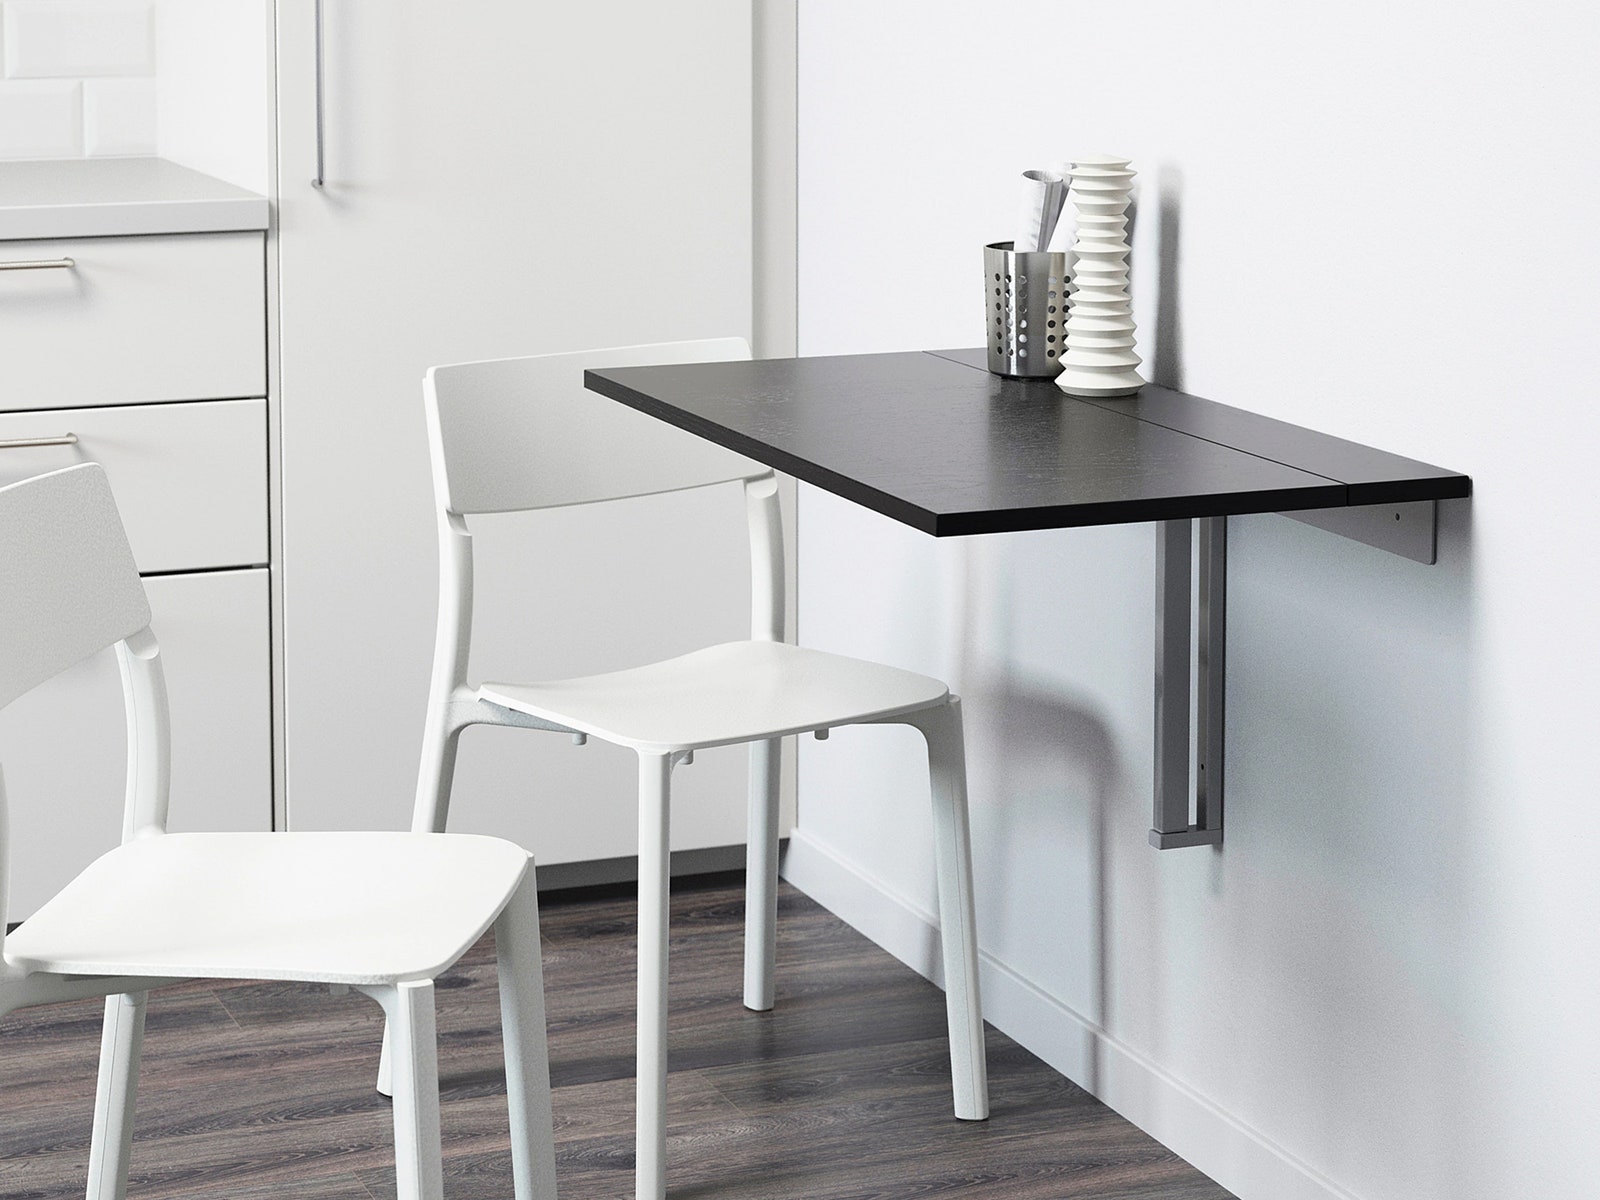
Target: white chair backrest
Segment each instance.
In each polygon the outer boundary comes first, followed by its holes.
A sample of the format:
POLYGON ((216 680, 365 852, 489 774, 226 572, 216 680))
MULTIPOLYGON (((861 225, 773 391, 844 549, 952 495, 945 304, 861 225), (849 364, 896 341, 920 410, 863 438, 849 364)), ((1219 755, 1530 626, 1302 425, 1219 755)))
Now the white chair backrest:
POLYGON ((439 366, 426 374, 425 397, 436 489, 442 507, 457 514, 524 511, 666 492, 765 475, 767 467, 585 389, 583 371, 602 367, 747 360, 751 354, 742 338, 646 345, 439 366))
POLYGON ((98 463, 84 463, 0 487, 0 707, 83 659, 148 627, 150 610, 105 473, 98 463))

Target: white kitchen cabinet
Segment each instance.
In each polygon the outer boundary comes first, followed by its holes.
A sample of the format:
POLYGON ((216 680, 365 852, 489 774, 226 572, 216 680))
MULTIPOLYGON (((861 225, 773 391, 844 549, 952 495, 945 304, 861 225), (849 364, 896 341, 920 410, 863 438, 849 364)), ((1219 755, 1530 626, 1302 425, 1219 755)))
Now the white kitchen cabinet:
MULTIPOLYGON (((117 160, 0 164, 0 268, 0 333, 0 483, 89 460, 104 464, 150 597, 153 628, 162 647, 173 714, 172 829, 269 830, 272 822, 273 755, 268 503, 265 199, 160 160, 117 160)), ((0 764, 5 771, 14 846, 10 917, 20 920, 118 838, 125 777, 125 721, 116 659, 107 650, 12 704, 0 714, 0 764)))
MULTIPOLYGON (((314 0, 279 0, 277 9, 278 345, 281 454, 283 682, 288 818, 291 828, 405 827, 415 787, 436 616, 436 545, 421 397, 422 374, 432 364, 661 340, 751 333, 752 316, 752 26, 749 0, 659 6, 609 0, 563 6, 518 3, 325 5, 322 187, 318 186, 314 0)), ((480 573, 473 672, 507 678, 599 670, 748 634, 748 595, 741 501, 736 493, 547 516, 520 528, 510 519, 476 520, 480 573), (584 587, 561 562, 593 572, 584 587), (699 536, 722 520, 722 537, 699 536)), ((524 731, 473 729, 464 734, 450 827, 508 835, 533 848, 542 864, 634 854, 636 769, 629 753, 524 731)), ((744 841, 745 751, 705 753, 674 782, 674 847, 725 846, 744 841)))
POLYGON ((266 399, 255 399, 0 413, 0 442, 77 440, 65 445, 13 446, 3 451, 3 478, 37 474, 87 461, 99 462, 106 470, 141 573, 170 572, 268 563, 266 399))
POLYGON ((0 409, 33 409, 265 395, 263 235, 257 231, 190 235, 45 239, 0 242, 0 363, 5 363, 0 409), (20 263, 56 264, 27 269, 5 269, 20 263))

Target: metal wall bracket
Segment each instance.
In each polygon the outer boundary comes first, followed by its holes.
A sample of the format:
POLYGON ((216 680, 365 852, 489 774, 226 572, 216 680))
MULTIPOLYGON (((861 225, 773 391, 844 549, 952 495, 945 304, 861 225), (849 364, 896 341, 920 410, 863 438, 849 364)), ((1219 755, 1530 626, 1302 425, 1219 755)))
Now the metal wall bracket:
POLYGON ((1428 500, 1382 505, 1358 505, 1315 510, 1285 512, 1281 515, 1421 563, 1431 565, 1437 561, 1437 501, 1428 500))
POLYGON ((1159 849, 1221 844, 1223 837, 1224 717, 1226 646, 1227 517, 1209 517, 1197 521, 1175 520, 1158 523, 1156 564, 1155 671, 1155 790, 1150 843, 1159 849), (1191 606, 1191 575, 1198 575, 1198 606, 1191 606), (1191 796, 1191 717, 1198 734, 1192 747, 1194 789, 1191 796), (1197 571, 1194 562, 1194 524, 1199 524, 1197 571), (1191 685, 1191 649, 1196 643, 1194 679, 1191 685))

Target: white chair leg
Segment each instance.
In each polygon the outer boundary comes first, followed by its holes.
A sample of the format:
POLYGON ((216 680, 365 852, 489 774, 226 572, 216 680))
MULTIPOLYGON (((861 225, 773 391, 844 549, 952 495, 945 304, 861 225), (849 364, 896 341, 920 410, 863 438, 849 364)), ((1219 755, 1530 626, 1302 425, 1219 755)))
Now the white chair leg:
POLYGON ((537 894, 534 865, 531 859, 521 884, 494 925, 506 1071, 515 1200, 556 1200, 556 1176, 537 894))
POLYGON ((757 1012, 772 1009, 775 997, 776 919, 777 900, 780 739, 771 739, 751 744, 750 751, 745 912, 744 1006, 757 1012))
POLYGON ((935 861, 952 1066, 955 1116, 964 1120, 983 1120, 989 1115, 984 1035, 980 996, 962 719, 959 700, 952 695, 946 704, 916 717, 928 743, 935 843, 935 861))
POLYGON ((669 816, 671 759, 669 755, 640 755, 637 1047, 636 1089, 636 1200, 664 1200, 665 1191, 668 941, 669 891, 669 816))
POLYGON ((87 1190, 88 1200, 123 1200, 127 1190, 136 1090, 148 992, 108 996, 106 1002, 94 1113, 87 1190))
POLYGON ((393 1116, 395 1133, 397 1200, 443 1200, 443 1184, 433 983, 425 980, 372 989, 370 993, 385 1007, 392 1046, 393 1116))
MULTIPOLYGON (((431 701, 425 727, 412 826, 413 832, 444 832, 446 824, 461 726, 454 725, 444 704, 431 701)), ((375 1088, 381 1095, 393 1097, 391 1036, 386 1019, 375 1088)))
POLYGON ((386 1018, 381 1041, 380 1057, 375 1088, 377 1092, 386 1097, 393 1097, 393 1071, 390 1029, 386 1018))
POLYGON ((453 723, 447 704, 435 702, 431 705, 425 726, 412 826, 413 832, 445 832, 460 736, 463 727, 453 723))

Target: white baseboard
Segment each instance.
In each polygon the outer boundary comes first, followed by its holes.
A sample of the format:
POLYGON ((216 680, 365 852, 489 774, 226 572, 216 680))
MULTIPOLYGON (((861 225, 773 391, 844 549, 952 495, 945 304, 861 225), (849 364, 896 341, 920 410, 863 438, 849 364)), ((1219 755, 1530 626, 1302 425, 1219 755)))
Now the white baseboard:
MULTIPOLYGON (((1358 1200, 1353 1195, 1237 1119, 1000 962, 980 950, 980 982, 985 1020, 1185 1159, 1242 1200, 1358 1200)), ((785 879, 924 977, 941 982, 936 917, 889 891, 829 847, 796 828, 792 831, 781 872, 785 879)))

